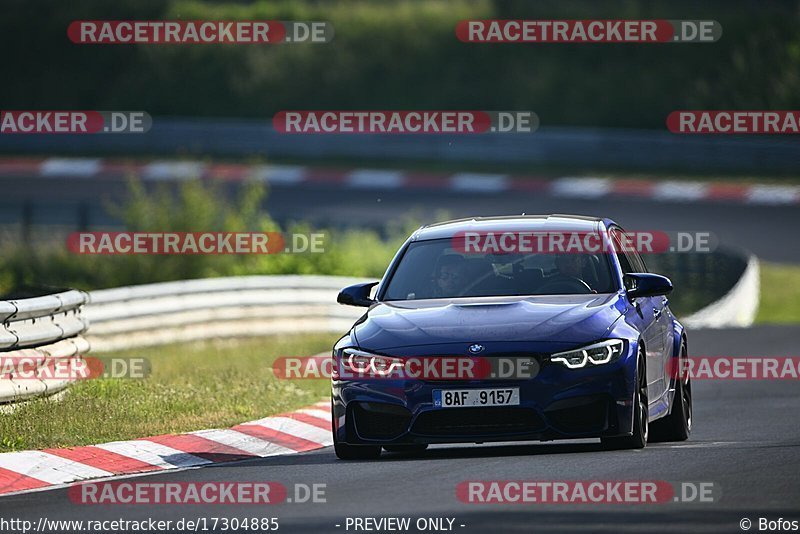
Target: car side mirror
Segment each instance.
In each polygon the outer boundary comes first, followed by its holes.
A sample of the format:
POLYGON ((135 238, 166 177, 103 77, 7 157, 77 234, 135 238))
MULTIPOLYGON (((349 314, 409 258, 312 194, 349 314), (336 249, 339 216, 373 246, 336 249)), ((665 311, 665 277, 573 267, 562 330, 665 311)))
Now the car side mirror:
POLYGON ((376 302, 370 298, 370 294, 373 287, 380 282, 370 282, 357 284, 346 287, 340 291, 337 298, 337 302, 341 304, 347 305, 368 307, 376 302))
POLYGON ((648 273, 631 273, 624 275, 624 284, 629 298, 632 299, 643 297, 648 297, 668 294, 673 290, 673 286, 669 278, 660 275, 648 273))

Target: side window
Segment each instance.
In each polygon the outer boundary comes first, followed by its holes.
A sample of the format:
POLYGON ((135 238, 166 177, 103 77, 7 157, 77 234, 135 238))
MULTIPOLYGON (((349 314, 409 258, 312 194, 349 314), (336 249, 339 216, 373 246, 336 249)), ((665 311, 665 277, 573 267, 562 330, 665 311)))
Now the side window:
POLYGON ((647 273, 647 268, 640 254, 636 249, 634 237, 626 234, 620 228, 613 228, 611 231, 615 249, 624 273, 634 272, 647 273))
POLYGON ((647 272, 646 267, 643 260, 638 252, 635 248, 628 248, 626 251, 626 255, 634 271, 642 273, 647 272))
POLYGON ((612 228, 610 231, 613 245, 616 252, 616 255, 622 269, 623 274, 634 272, 636 272, 627 254, 624 253, 625 247, 623 244, 621 233, 617 228, 612 228))

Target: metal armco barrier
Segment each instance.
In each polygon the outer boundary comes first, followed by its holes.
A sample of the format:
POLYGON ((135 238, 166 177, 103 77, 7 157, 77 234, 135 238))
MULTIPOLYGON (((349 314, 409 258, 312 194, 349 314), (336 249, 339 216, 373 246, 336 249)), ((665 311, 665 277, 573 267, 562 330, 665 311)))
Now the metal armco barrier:
POLYGON ((364 280, 356 278, 329 276, 273 275, 232 277, 169 282, 93 291, 85 313, 92 324, 89 339, 94 350, 98 352, 220 337, 249 337, 291 332, 345 332, 365 310, 336 304, 336 296, 341 288, 364 280))
POLYGON ((65 369, 82 366, 82 357, 89 349, 89 344, 81 335, 88 329, 88 322, 82 314, 82 308, 88 300, 88 295, 82 291, 70 290, 40 297, 0 301, 0 318, 2 325, 0 334, 0 403, 14 402, 36 396, 53 394, 66 388, 73 380, 65 377, 74 374, 67 372, 55 377, 47 372, 45 366, 56 361, 65 369), (24 362, 25 370, 21 367, 24 362))
POLYGON ((744 328, 752 326, 757 314, 760 295, 760 269, 758 259, 752 254, 748 259, 746 269, 737 282, 724 296, 709 305, 682 319, 683 324, 690 328, 722 328, 737 327, 744 328))

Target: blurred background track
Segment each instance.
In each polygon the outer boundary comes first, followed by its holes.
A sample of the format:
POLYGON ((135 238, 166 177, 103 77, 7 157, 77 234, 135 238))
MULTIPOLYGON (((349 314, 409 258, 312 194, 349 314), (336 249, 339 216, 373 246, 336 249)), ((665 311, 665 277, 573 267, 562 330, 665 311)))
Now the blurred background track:
MULTIPOLYGON (((306 221, 318 227, 369 227, 382 230, 388 222, 411 215, 423 222, 436 222, 444 215, 451 217, 546 213, 566 213, 611 217, 629 230, 650 231, 693 231, 714 233, 722 244, 744 247, 766 261, 800 262, 800 237, 797 232, 798 205, 764 205, 718 201, 692 202, 613 197, 585 198, 565 198, 543 191, 465 192, 437 189, 364 189, 311 181, 300 185, 272 184, 264 207, 277 222, 306 221)), ((110 216, 103 200, 120 202, 126 197, 127 186, 124 180, 110 180, 102 177, 78 178, 7 177, 0 177, 0 225, 18 225, 25 221, 34 225, 60 225, 72 230, 120 225, 119 221, 110 216)), ((238 185, 230 183, 227 188, 233 193, 238 185)))

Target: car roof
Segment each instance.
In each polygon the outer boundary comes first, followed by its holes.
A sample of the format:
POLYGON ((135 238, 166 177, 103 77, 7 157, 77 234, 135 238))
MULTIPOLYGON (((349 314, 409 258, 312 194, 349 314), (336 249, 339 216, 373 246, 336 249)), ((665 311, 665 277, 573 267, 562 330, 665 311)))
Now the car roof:
POLYGON ((473 217, 441 222, 423 226, 412 235, 411 240, 415 241, 446 238, 450 238, 461 232, 478 232, 482 231, 503 232, 526 231, 561 231, 590 232, 616 225, 612 220, 605 218, 561 214, 539 215, 524 215, 481 217, 473 217))

